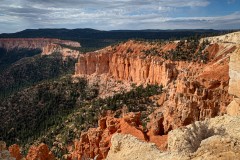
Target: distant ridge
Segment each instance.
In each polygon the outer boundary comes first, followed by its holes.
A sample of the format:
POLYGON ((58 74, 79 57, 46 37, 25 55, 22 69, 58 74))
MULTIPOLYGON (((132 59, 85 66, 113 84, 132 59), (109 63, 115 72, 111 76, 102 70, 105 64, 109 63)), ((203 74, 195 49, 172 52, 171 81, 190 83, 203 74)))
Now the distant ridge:
POLYGON ((0 34, 0 38, 55 38, 59 39, 76 41, 81 43, 83 52, 93 51, 114 44, 118 43, 119 41, 123 41, 131 39, 140 39, 151 40, 160 39, 164 40, 173 39, 179 39, 198 35, 199 36, 213 36, 231 32, 231 31, 222 30, 202 29, 190 30, 192 29, 166 30, 147 29, 141 30, 118 30, 104 31, 88 28, 69 29, 61 28, 56 29, 52 28, 47 28, 45 29, 27 29, 19 32, 13 33, 8 33, 0 34))
POLYGON ((17 37, 26 38, 38 38, 42 37, 53 38, 80 38, 78 39, 87 38, 96 38, 100 39, 109 38, 115 38, 113 39, 120 38, 134 38, 155 39, 164 39, 171 38, 176 37, 174 38, 185 36, 191 36, 197 33, 202 34, 213 34, 225 32, 229 32, 225 30, 202 29, 187 29, 165 30, 152 29, 136 30, 113 30, 107 31, 99 30, 88 28, 67 29, 63 28, 56 28, 58 29, 51 28, 47 28, 45 29, 27 29, 19 32, 13 33, 4 33, 0 34, 0 38, 19 38, 17 37), (123 32, 127 32, 125 33, 131 32, 131 34, 123 35, 122 34, 123 32), (148 33, 151 35, 140 34, 138 33, 148 33), (165 35, 165 33, 171 33, 171 35, 165 35))

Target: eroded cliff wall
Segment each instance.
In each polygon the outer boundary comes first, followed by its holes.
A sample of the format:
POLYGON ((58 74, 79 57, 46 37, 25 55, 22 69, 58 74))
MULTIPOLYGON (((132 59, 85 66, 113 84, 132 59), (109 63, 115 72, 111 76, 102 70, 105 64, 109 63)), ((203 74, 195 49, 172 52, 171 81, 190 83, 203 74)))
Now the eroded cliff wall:
POLYGON ((71 57, 77 59, 80 53, 78 50, 76 50, 64 47, 59 44, 51 43, 52 44, 48 44, 42 48, 42 51, 41 55, 51 55, 53 53, 62 53, 60 54, 64 57, 62 58, 71 57))
MULTIPOLYGON (((130 41, 114 48, 108 47, 107 49, 98 51, 98 52, 89 53, 85 55, 81 55, 77 64, 76 63, 75 75, 88 75, 97 74, 97 75, 106 73, 111 76, 117 80, 124 80, 135 83, 140 84, 146 83, 155 84, 161 84, 166 85, 173 79, 177 76, 176 64, 169 61, 164 61, 161 57, 147 56, 142 51, 154 47, 149 44, 139 43, 135 43, 134 41, 130 41)), ((161 47, 167 50, 166 46, 161 47)))
POLYGON ((48 45, 49 44, 63 44, 68 46, 77 47, 81 47, 80 44, 81 43, 65 40, 56 39, 44 38, 1 38, 0 41, 0 47, 4 48, 8 50, 9 50, 17 48, 37 49, 38 48, 40 49, 48 45))
POLYGON ((55 39, 47 38, 1 38, 0 41, 0 48, 3 48, 7 50, 7 51, 15 49, 30 49, 28 50, 35 49, 41 49, 42 51, 42 55, 49 55, 53 53, 57 52, 62 54, 63 58, 70 57, 74 58, 78 58, 79 52, 79 51, 72 49, 69 48, 77 48, 81 47, 80 43, 72 41, 66 40, 55 39))
MULTIPOLYGON (((223 115, 228 111, 228 106, 233 99, 233 95, 237 96, 238 89, 236 90, 238 79, 234 70, 238 69, 238 65, 236 59, 236 53, 239 53, 239 44, 240 32, 219 37, 211 37, 207 39, 210 43, 202 50, 208 52, 208 63, 189 61, 175 61, 167 60, 158 55, 146 54, 147 50, 156 50, 153 48, 158 48, 160 53, 162 51, 167 54, 169 50, 175 50, 178 42, 166 43, 159 46, 152 43, 131 41, 113 47, 109 47, 105 49, 80 56, 78 62, 75 67, 75 76, 82 76, 90 78, 101 75, 113 78, 117 81, 129 82, 139 84, 162 84, 164 87, 164 94, 154 97, 160 107, 156 109, 149 116, 150 121, 147 126, 148 131, 147 136, 149 141, 161 146, 161 136, 168 134, 171 130, 194 123, 196 121, 223 115), (229 89, 229 79, 233 76, 234 78, 230 80, 231 85, 229 89), (233 65, 235 69, 231 69, 233 65), (230 67, 230 75, 229 72, 229 65, 230 67)), ((199 42, 207 41, 204 38, 199 42)))
MULTIPOLYGON (((162 107, 155 111, 157 115, 160 111, 164 116, 164 132, 166 133, 170 130, 180 126, 189 124, 195 121, 220 115, 225 113, 227 105, 231 102, 231 97, 228 93, 228 86, 229 76, 228 72, 229 68, 229 55, 236 49, 235 45, 210 43, 205 49, 209 51, 209 62, 205 63, 182 61, 176 61, 166 60, 159 56, 149 55, 143 53, 143 50, 148 50, 157 46, 155 46, 148 43, 130 41, 113 48, 110 47, 104 50, 99 51, 80 56, 77 64, 76 65, 75 76, 88 76, 104 74, 117 80, 132 82, 138 84, 162 84, 165 88, 166 94, 165 99, 161 103, 162 107)), ((165 49, 170 44, 165 44, 160 47, 165 49)), ((173 47, 169 47, 169 49, 174 49, 173 47)))

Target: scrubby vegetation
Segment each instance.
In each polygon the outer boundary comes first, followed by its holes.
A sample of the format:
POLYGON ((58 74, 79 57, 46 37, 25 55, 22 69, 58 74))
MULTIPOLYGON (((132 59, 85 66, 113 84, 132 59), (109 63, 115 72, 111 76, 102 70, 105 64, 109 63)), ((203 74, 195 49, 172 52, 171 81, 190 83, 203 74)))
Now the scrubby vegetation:
POLYGON ((195 61, 195 62, 197 61, 206 63, 208 60, 208 52, 206 51, 203 52, 203 51, 208 43, 209 42, 204 42, 200 44, 198 39, 192 38, 190 38, 186 40, 181 40, 180 43, 179 41, 175 50, 171 50, 166 54, 161 55, 166 59, 170 59, 174 61, 195 61))
MULTIPOLYGON (((135 112, 140 111, 146 115, 150 114, 151 110, 154 105, 152 100, 149 98, 153 95, 161 94, 162 90, 162 86, 154 85, 149 85, 145 87, 139 86, 128 92, 121 93, 117 94, 112 97, 109 97, 105 99, 95 99, 88 101, 86 101, 79 106, 70 114, 66 118, 62 124, 57 126, 52 127, 48 133, 40 138, 39 141, 44 141, 51 146, 54 142, 57 144, 61 144, 65 145, 72 142, 72 140, 79 137, 81 131, 87 131, 91 127, 97 127, 97 122, 100 116, 104 116, 107 110, 111 110, 115 112, 118 117, 121 113, 120 109, 126 107, 130 113, 131 110, 135 112), (62 141, 56 140, 57 136, 62 141)), ((57 145, 54 144, 55 152, 60 158, 67 151, 61 149, 57 145)))
POLYGON ((114 111, 122 107, 123 106, 127 106, 129 112, 135 112, 142 111, 146 110, 146 106, 144 104, 150 103, 152 101, 148 98, 153 95, 160 94, 162 91, 162 86, 154 85, 148 85, 145 87, 144 87, 141 85, 130 91, 125 93, 120 93, 108 98, 104 99, 99 99, 93 103, 94 107, 97 108, 101 107, 106 110, 114 110, 114 111))
POLYGON ((30 49, 32 50, 22 48, 20 49, 17 48, 12 50, 7 51, 5 48, 0 48, 0 73, 6 68, 13 63, 16 62, 21 59, 27 57, 31 57, 33 56, 41 53, 41 50, 39 49, 30 49))
POLYGON ((176 48, 166 52, 164 52, 161 50, 161 46, 165 44, 164 42, 150 42, 152 43, 156 46, 158 46, 159 47, 154 47, 150 49, 144 50, 142 50, 142 53, 153 56, 160 56, 165 59, 168 59, 174 61, 188 61, 201 62, 206 63, 208 60, 209 52, 204 50, 205 48, 209 43, 208 41, 203 41, 202 43, 198 42, 200 41, 199 37, 191 37, 189 38, 180 40, 177 44, 176 48))
POLYGON ((60 157, 67 152, 56 144, 65 145, 72 142, 75 138, 79 138, 80 132, 85 131, 90 127, 96 127, 99 116, 103 116, 107 110, 116 111, 117 115, 121 114, 118 110, 123 107, 127 107, 128 111, 133 111, 135 112, 140 111, 147 112, 149 111, 148 106, 154 106, 150 96, 162 93, 162 86, 154 85, 149 85, 145 87, 141 86, 137 87, 130 91, 117 94, 112 97, 102 99, 96 98, 98 95, 98 86, 88 86, 86 80, 80 78, 73 81, 70 77, 64 77, 57 80, 42 83, 23 90, 14 94, 0 103, 0 125, 0 132, 1 138, 8 142, 8 144, 19 143, 17 144, 26 145, 26 149, 33 142, 44 142, 50 146, 55 148, 56 154, 59 158, 60 157))
POLYGON ((66 77, 60 79, 57 81, 46 82, 26 89, 14 94, 8 98, 4 101, 0 103, 0 125, 0 133, 1 137, 10 143, 14 143, 18 141, 21 143, 31 142, 38 137, 43 133, 51 126, 57 124, 62 120, 64 116, 68 115, 76 105, 78 103, 82 102, 88 98, 93 99, 98 93, 88 88, 84 79, 78 79, 78 83, 73 83, 70 77, 66 77))
POLYGON ((0 72, 0 98, 2 98, 6 97, 12 93, 24 87, 33 85, 41 81, 44 81, 52 79, 57 78, 62 75, 70 73, 74 73, 74 67, 77 60, 75 59, 69 58, 63 61, 62 57, 60 54, 56 53, 51 55, 45 56, 38 55, 31 57, 27 57, 10 64, 0 72))

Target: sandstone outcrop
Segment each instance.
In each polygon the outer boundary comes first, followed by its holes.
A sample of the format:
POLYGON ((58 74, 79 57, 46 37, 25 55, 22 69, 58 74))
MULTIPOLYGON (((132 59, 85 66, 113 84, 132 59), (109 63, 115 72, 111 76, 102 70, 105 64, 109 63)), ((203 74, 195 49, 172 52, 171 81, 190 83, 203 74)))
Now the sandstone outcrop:
MULTIPOLYGON (((237 113, 239 108, 238 92, 237 86, 238 82, 238 76, 234 76, 238 73, 239 64, 237 63, 239 51, 239 47, 240 31, 222 36, 205 38, 199 41, 202 42, 208 40, 209 44, 202 50, 208 52, 208 62, 204 63, 183 61, 175 61, 167 60, 157 55, 145 54, 149 50, 154 50, 158 52, 163 52, 167 54, 169 50, 175 50, 177 42, 168 43, 158 46, 145 42, 129 41, 119 45, 83 55, 80 56, 78 62, 75 67, 75 76, 83 76, 92 79, 94 77, 103 75, 117 81, 128 82, 137 84, 162 84, 164 87, 164 94, 155 97, 157 102, 160 107, 147 117, 151 120, 147 125, 147 136, 149 141, 157 144, 158 148, 165 150, 164 142, 168 138, 160 135, 165 135, 177 128, 191 124, 197 121, 203 121, 206 119, 223 115, 228 112, 237 113)), ((190 148, 194 150, 187 153, 195 152, 203 139, 200 139, 197 145, 194 143, 190 148)), ((225 143, 225 140, 221 141, 215 140, 215 131, 212 140, 217 143, 225 143)), ((205 132, 204 127, 201 128, 198 132, 205 132)), ((206 125, 199 122, 195 126, 199 124, 206 125)), ((202 127, 198 125, 196 128, 202 127)), ((201 145, 206 145, 206 142, 201 145)), ((170 155, 174 157, 175 154, 170 155)), ((203 135, 197 135, 201 137, 203 135)))
POLYGON ((111 48, 109 47, 104 50, 92 53, 89 53, 85 55, 80 55, 78 63, 76 64, 75 75, 87 75, 96 74, 98 75, 106 73, 113 77, 117 80, 124 80, 139 84, 146 83, 167 85, 169 82, 177 76, 176 64, 169 61, 165 62, 161 57, 150 57, 141 52, 144 50, 150 49, 152 46, 141 43, 135 43, 132 41, 127 42, 127 43, 120 45, 115 48, 111 48))
POLYGON ((47 145, 42 143, 43 144, 41 144, 38 146, 31 146, 26 157, 26 160, 53 160, 55 159, 53 154, 49 149, 47 145))
POLYGON ((229 43, 236 44, 240 44, 240 39, 239 41, 240 36, 240 32, 232 32, 234 33, 225 34, 225 35, 210 37, 204 38, 201 40, 206 40, 206 39, 212 43, 229 43))
POLYGON ((229 105, 227 109, 228 114, 233 115, 240 115, 240 86, 239 88, 240 80, 240 45, 237 50, 230 56, 229 69, 229 74, 230 78, 229 85, 229 93, 235 96, 233 100, 229 105))
MULTIPOLYGON (((81 137, 79 141, 75 141, 75 149, 72 154, 72 159, 75 159, 80 160, 83 158, 92 158, 96 157, 98 159, 103 159, 107 156, 111 143, 110 141, 112 136, 114 133, 129 134, 134 136, 138 139, 144 141, 148 141, 149 138, 146 135, 143 131, 142 128, 140 121, 140 113, 129 113, 122 118, 115 118, 111 116, 108 116, 100 119, 98 123, 99 128, 92 128, 90 129, 86 132, 81 134, 81 137)), ((162 143, 166 143, 167 139, 166 138, 162 138, 162 143)))
POLYGON ((53 154, 49 149, 47 145, 43 143, 37 146, 32 145, 29 149, 28 153, 25 159, 22 155, 21 156, 20 147, 16 144, 11 145, 7 150, 6 143, 2 141, 0 141, 0 159, 3 160, 20 160, 24 159, 25 160, 55 160, 55 158, 53 154))
POLYGON ((148 128, 151 132, 152 135, 159 135, 166 134, 171 130, 186 125, 190 124, 196 121, 217 116, 226 113, 226 108, 232 100, 232 96, 228 94, 229 68, 229 55, 236 50, 235 44, 217 44, 212 40, 210 39, 210 44, 204 49, 209 51, 209 61, 207 64, 203 63, 182 61, 174 61, 166 60, 159 56, 149 55, 145 54, 143 50, 150 50, 157 47, 161 50, 175 49, 174 47, 176 42, 169 44, 164 44, 161 46, 152 45, 146 42, 141 42, 129 41, 114 47, 109 47, 102 50, 80 56, 75 68, 75 76, 94 77, 102 75, 105 75, 117 81, 128 82, 139 84, 163 84, 165 91, 165 99, 159 104, 161 107, 154 111, 154 112, 150 119, 150 124, 148 128), (161 119, 157 120, 153 117, 158 117, 159 114, 163 114, 161 119))
POLYGON ((51 55, 53 53, 61 53, 61 55, 62 55, 64 59, 68 57, 73 57, 71 58, 77 59, 79 54, 79 51, 63 47, 62 46, 58 44, 55 44, 51 43, 53 44, 48 44, 42 48, 42 52, 41 55, 51 55))
POLYGON ((106 160, 130 160, 128 159, 135 160, 155 160, 159 159, 159 154, 160 156, 162 152, 160 151, 154 143, 149 143, 141 141, 135 137, 129 134, 125 135, 117 133, 115 134, 114 134, 111 140, 111 143, 112 145, 107 157, 106 160))
POLYGON ((239 126, 240 118, 236 117, 225 115, 218 117, 214 118, 201 122, 196 122, 193 124, 186 127, 181 128, 174 130, 169 133, 168 146, 169 151, 174 151, 186 153, 194 153, 190 155, 193 158, 203 159, 209 156, 213 158, 221 155, 226 158, 235 159, 240 154, 239 149, 240 148, 239 144, 240 136, 239 132, 240 124, 239 126))
POLYGON ((180 159, 178 160, 203 159, 238 159, 240 154, 240 136, 239 132, 240 126, 240 118, 227 115, 225 115, 199 122, 174 130, 169 133, 168 144, 168 152, 160 152, 155 145, 143 142, 130 135, 126 135, 116 134, 112 137, 111 142, 112 146, 106 159, 123 160, 133 159, 138 160, 142 159, 161 160, 167 159, 171 160, 180 159))
POLYGON ((22 158, 22 156, 20 152, 20 147, 16 144, 12 145, 8 148, 8 149, 10 153, 11 156, 15 158, 17 159, 15 160, 21 160, 22 158))
POLYGON ((135 136, 139 138, 140 139, 145 140, 144 134, 143 133, 139 125, 140 121, 139 123, 140 114, 131 114, 122 118, 115 118, 110 116, 100 119, 98 123, 99 128, 92 128, 90 129, 86 132, 81 134, 81 137, 79 141, 75 141, 75 149, 73 153, 72 154, 72 159, 75 159, 80 160, 84 158, 92 158, 97 157, 97 159, 101 159, 106 158, 108 151, 110 147, 110 140, 112 135, 117 132, 125 134, 130 134, 135 136))
POLYGON ((0 141, 0 159, 3 160, 17 160, 15 158, 11 156, 10 152, 7 150, 6 143, 2 141, 0 141))

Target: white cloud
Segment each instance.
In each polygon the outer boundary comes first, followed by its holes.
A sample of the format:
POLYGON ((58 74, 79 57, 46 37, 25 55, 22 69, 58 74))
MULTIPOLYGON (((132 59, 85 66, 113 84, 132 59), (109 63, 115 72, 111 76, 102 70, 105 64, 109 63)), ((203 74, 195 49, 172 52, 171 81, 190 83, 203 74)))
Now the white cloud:
POLYGON ((209 0, 167 0, 169 1, 163 0, 159 0, 159 5, 166 7, 176 7, 174 8, 183 7, 205 7, 209 5, 210 4, 209 0))
POLYGON ((43 0, 2 0, 0 7, 0 32, 13 32, 13 31, 25 28, 49 28, 53 27, 80 28, 92 28, 108 30, 113 29, 153 29, 196 28, 229 28, 239 26, 239 12, 227 16, 215 17, 173 17, 169 16, 183 7, 192 8, 196 7, 200 8, 208 6, 210 4, 210 0, 134 0, 113 0, 110 2, 107 0, 43 0), (11 27, 5 27, 11 24, 11 27))

